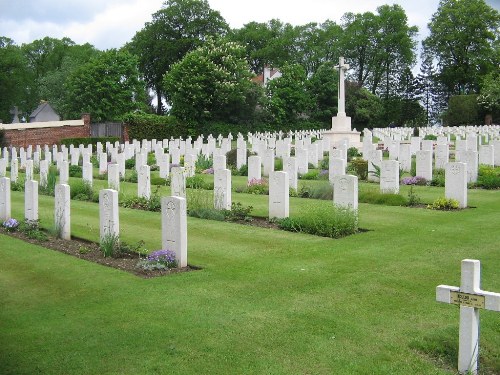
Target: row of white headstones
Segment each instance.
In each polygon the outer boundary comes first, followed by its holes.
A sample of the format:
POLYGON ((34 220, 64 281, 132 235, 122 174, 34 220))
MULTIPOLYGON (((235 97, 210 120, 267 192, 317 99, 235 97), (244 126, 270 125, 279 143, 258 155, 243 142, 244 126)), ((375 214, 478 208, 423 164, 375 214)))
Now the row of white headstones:
MULTIPOLYGON (((162 228, 162 248, 174 251, 179 267, 187 267, 187 232, 186 199, 181 197, 170 196, 161 198, 162 228)), ((99 193, 100 240, 104 241, 107 237, 119 238, 119 224, 118 191, 111 189, 102 189, 99 193)), ((55 227, 59 237, 67 240, 71 240, 71 227, 70 186, 66 184, 57 184, 55 188, 54 203, 54 219, 55 227)), ((28 179, 25 183, 24 206, 24 214, 25 220, 32 222, 38 221, 38 181, 28 179)), ((0 177, 0 221, 4 221, 11 218, 11 182, 9 177, 0 177)))
MULTIPOLYGON (((462 267, 462 287, 437 286, 437 301, 460 304, 461 310, 459 361, 459 371, 475 373, 477 369, 478 352, 479 312, 478 307, 500 312, 500 294, 482 291, 479 286, 479 261, 464 259, 462 267)), ((186 202, 184 197, 162 197, 162 243, 164 247, 174 250, 181 267, 187 266, 187 243, 186 202)), ((262 164, 270 177, 270 189, 269 204, 271 217, 274 204, 277 208, 275 216, 287 215, 288 197, 287 172, 274 172, 274 164, 274 150, 264 150, 264 164, 260 162, 260 155, 248 158, 249 179, 259 179, 262 164)), ((117 190, 105 189, 100 192, 101 237, 112 234, 117 235, 119 231, 117 190)), ((215 204, 222 208, 230 207, 231 176, 230 171, 225 168, 225 157, 214 148, 214 173, 215 204)), ((447 184, 444 191, 452 190, 451 196, 460 201, 462 206, 466 207, 467 177, 467 163, 449 162, 445 164, 447 184), (453 191, 460 192, 459 196, 453 196, 453 191), (465 196, 465 200, 459 199, 465 196)), ((357 177, 341 174, 332 177, 337 204, 357 208, 357 177)), ((60 183, 56 190, 55 219, 64 237, 69 237, 69 185, 60 183)), ((399 181, 399 174, 400 160, 380 161, 381 171, 380 179, 382 192, 395 192, 394 181, 399 181)), ((26 180, 25 215, 28 220, 37 220, 34 214, 38 195, 33 193, 37 181, 26 180)), ((185 177, 187 172, 194 173, 194 168, 172 167, 172 191, 177 190, 179 195, 185 194, 185 177)), ((146 160, 144 150, 136 158, 138 174, 138 194, 147 194, 148 188, 139 189, 149 181, 149 166, 140 162, 146 160)), ((345 153, 346 146, 331 151, 330 156, 342 156, 330 158, 330 170, 345 170, 345 161, 342 157, 345 153), (331 163, 340 163, 333 168, 331 163)), ((426 169, 432 170, 432 151, 428 150, 417 150, 417 172, 423 158, 426 169), (418 157, 421 152, 425 151, 425 157, 418 157), (429 151, 431 152, 431 162, 429 167, 429 151)), ((0 198, 0 217, 8 217, 6 210, 8 205, 10 211, 10 192, 8 198, 0 198)), ((117 164, 108 164, 108 179, 111 170, 115 169, 115 179, 111 178, 110 185, 114 182, 118 184, 120 171, 117 164)), ((0 182, 1 197, 11 189, 6 179, 2 178, 0 182)), ((297 173, 296 158, 289 157, 284 164, 297 173)), ((68 163, 57 154, 58 168, 66 171, 68 163)), ((159 161, 170 162, 170 155, 162 154, 159 161)), ((27 176, 30 172, 30 160, 26 160, 27 176)), ((477 169, 477 155, 471 164, 477 169)), ((464 153, 478 152, 465 149, 464 153)), ((311 156, 309 152, 305 152, 305 157, 311 156)), ((44 162, 39 166, 42 172, 44 162)), ((72 156, 77 153, 73 150, 72 156)))

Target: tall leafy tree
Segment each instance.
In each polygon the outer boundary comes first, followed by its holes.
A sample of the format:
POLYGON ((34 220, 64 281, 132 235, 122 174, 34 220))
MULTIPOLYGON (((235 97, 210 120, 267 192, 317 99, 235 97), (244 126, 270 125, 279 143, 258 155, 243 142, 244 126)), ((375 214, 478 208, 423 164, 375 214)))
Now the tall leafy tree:
POLYGON ((228 29, 228 25, 218 11, 212 10, 207 0, 169 0, 164 3, 162 8, 152 15, 152 21, 145 24, 144 28, 135 34, 127 48, 139 58, 139 68, 144 77, 148 87, 156 93, 157 99, 157 111, 160 115, 163 111, 162 100, 165 96, 165 91, 163 87, 163 77, 165 73, 169 72, 173 64, 180 60, 189 52, 195 49, 206 41, 210 37, 218 37, 224 35, 228 29))
POLYGON ((39 87, 39 95, 41 99, 49 101, 54 109, 59 113, 63 113, 66 94, 66 81, 76 69, 89 61, 93 58, 98 56, 101 52, 99 51, 93 46, 87 43, 83 45, 75 45, 70 47, 61 62, 60 66, 56 69, 46 72, 45 75, 38 79, 39 87))
POLYGON ((296 42, 299 30, 288 23, 284 23, 278 19, 272 19, 266 23, 251 22, 246 24, 240 29, 232 30, 229 38, 245 46, 247 59, 253 72, 257 74, 261 73, 265 65, 279 67, 288 62, 295 61, 297 47, 296 42))
POLYGON ((308 111, 311 105, 311 100, 306 89, 306 73, 304 68, 298 64, 284 64, 281 70, 282 76, 269 82, 267 88, 267 95, 269 99, 267 104, 267 108, 274 120, 275 124, 281 128, 285 128, 293 124, 308 111))
POLYGON ((492 114, 494 120, 498 121, 500 117, 500 73, 497 71, 489 74, 485 76, 482 83, 481 92, 478 98, 478 102, 484 110, 485 109, 488 113, 492 114))
POLYGON ((431 34, 424 41, 425 48, 438 60, 439 78, 446 88, 449 94, 455 94, 478 93, 482 77, 489 72, 498 68, 500 62, 498 53, 496 53, 494 46, 498 42, 500 25, 500 13, 486 4, 484 0, 441 0, 437 12, 433 14, 432 18, 428 25, 431 34))
POLYGON ((189 53, 180 61, 174 64, 169 72, 164 76, 164 86, 168 94, 169 101, 172 106, 171 114, 185 121, 192 126, 204 125, 209 122, 218 121, 233 123, 245 122, 255 110, 260 95, 259 86, 251 81, 251 74, 245 56, 245 49, 237 43, 219 40, 219 41, 208 41, 204 45, 189 53))
POLYGON ((326 124, 331 124, 331 118, 337 113, 338 97, 338 72, 333 62, 324 62, 307 81, 307 90, 311 99, 311 106, 309 114, 312 119, 322 122, 326 124))
POLYGON ((377 37, 379 28, 377 16, 371 12, 367 12, 362 14, 347 13, 343 15, 342 20, 343 35, 342 36, 340 46, 342 53, 350 63, 353 72, 353 76, 358 86, 364 86, 372 75, 376 67, 375 63, 378 51, 378 41, 377 37))
POLYGON ((127 112, 139 109, 145 109, 145 87, 139 76, 136 57, 125 51, 120 51, 112 49, 102 53, 74 71, 65 83, 66 94, 64 107, 64 118, 79 118, 81 113, 88 112, 95 121, 118 120, 127 112))
POLYGON ((415 64, 416 35, 419 29, 415 26, 409 26, 407 17, 403 8, 398 5, 384 5, 377 8, 378 16, 377 50, 373 76, 371 82, 371 91, 374 93, 379 91, 386 100, 395 94, 393 90, 397 84, 407 72, 415 64))
POLYGON ((19 46, 15 45, 14 40, 4 37, 0 37, 0 119, 6 123, 10 123, 12 118, 10 111, 13 106, 19 106, 22 111, 26 105, 26 89, 30 81, 29 73, 25 59, 19 46))

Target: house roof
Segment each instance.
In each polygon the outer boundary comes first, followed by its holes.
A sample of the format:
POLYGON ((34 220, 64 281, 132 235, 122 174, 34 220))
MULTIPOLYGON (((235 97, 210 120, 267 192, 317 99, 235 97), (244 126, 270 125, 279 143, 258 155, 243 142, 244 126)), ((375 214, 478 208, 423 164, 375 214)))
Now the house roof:
POLYGON ((30 114, 30 118, 36 117, 44 108, 48 106, 48 108, 49 108, 53 111, 52 107, 50 106, 48 102, 43 102, 30 114))

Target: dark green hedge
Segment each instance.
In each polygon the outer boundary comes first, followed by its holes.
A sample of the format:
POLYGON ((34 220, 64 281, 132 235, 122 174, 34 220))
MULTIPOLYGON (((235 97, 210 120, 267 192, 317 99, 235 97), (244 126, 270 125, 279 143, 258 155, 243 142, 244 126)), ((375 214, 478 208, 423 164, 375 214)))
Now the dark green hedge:
POLYGON ((172 116, 162 116, 151 114, 147 114, 140 112, 128 113, 123 118, 123 123, 127 126, 129 138, 130 140, 134 139, 138 140, 147 139, 157 139, 157 140, 182 137, 189 135, 187 127, 182 124, 179 120, 172 116))
POLYGON ((74 147, 78 147, 81 145, 87 146, 92 143, 93 150, 96 150, 97 141, 104 145, 108 142, 113 143, 121 140, 117 137, 89 137, 87 138, 69 138, 61 139, 60 142, 61 145, 66 145, 68 148, 72 143, 74 147))

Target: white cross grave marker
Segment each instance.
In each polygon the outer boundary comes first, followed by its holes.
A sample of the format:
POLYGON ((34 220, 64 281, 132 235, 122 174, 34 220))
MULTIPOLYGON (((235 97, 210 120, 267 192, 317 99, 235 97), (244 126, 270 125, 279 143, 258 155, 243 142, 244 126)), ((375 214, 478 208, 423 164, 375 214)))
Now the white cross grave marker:
POLYGON ((459 373, 466 373, 477 374, 477 368, 479 348, 479 308, 500 312, 500 293, 496 293, 480 290, 480 260, 463 259, 461 265, 461 287, 442 285, 436 287, 436 301, 441 302, 460 305, 459 347, 458 367, 459 373))

